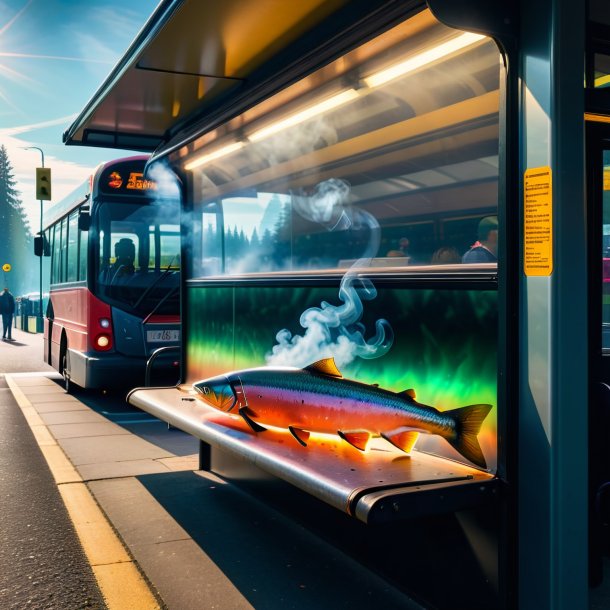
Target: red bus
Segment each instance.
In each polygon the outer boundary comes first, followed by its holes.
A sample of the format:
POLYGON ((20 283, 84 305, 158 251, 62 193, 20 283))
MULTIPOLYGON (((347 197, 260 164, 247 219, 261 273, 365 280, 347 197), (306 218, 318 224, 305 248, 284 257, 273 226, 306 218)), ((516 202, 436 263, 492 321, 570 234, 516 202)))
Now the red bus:
MULTIPOLYGON (((179 346, 180 338, 179 284, 180 253, 179 198, 175 180, 170 193, 161 182, 143 177, 147 156, 137 156, 113 161, 100 165, 89 179, 62 201, 50 208, 44 222, 45 254, 51 256, 49 301, 44 322, 44 360, 63 375, 68 390, 70 382, 84 388, 105 388, 142 385, 147 361, 158 347, 179 346)), ((172 373, 174 384, 178 376, 178 348, 159 358, 154 370, 172 373)))

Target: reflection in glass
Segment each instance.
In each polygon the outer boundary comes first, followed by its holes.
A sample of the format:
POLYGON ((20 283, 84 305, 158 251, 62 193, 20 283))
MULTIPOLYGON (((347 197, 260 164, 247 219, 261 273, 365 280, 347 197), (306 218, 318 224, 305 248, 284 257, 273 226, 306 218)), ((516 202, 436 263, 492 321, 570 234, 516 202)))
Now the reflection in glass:
POLYGON ((200 236, 195 240, 190 277, 343 270, 358 267, 414 269, 430 265, 457 268, 464 253, 477 241, 480 220, 497 214, 498 180, 500 54, 493 40, 453 30, 437 23, 427 10, 417 16, 350 53, 223 126, 215 140, 207 133, 186 158, 184 167, 193 172, 198 188, 194 232, 200 236))

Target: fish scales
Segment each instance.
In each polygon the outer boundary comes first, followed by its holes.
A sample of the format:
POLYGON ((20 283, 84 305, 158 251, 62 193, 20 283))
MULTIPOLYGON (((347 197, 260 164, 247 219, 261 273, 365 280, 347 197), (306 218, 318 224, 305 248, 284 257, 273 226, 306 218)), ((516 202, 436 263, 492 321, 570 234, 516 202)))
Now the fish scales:
POLYGON ((254 432, 264 432, 268 426, 287 429, 301 445, 306 446, 311 432, 337 434, 358 449, 364 450, 371 435, 379 435, 406 453, 410 453, 420 431, 441 436, 463 456, 481 468, 486 468, 486 460, 477 438, 483 422, 493 407, 489 404, 474 404, 441 412, 436 408, 416 402, 413 390, 397 393, 378 387, 343 378, 332 358, 319 361, 303 369, 287 367, 267 367, 237 371, 200 381, 192 384, 201 399, 213 408, 242 417, 254 432))
POLYGON ((342 378, 340 385, 335 379, 298 369, 274 371, 263 369, 253 369, 240 372, 239 377, 243 385, 248 406, 255 415, 260 415, 271 425, 286 426, 322 424, 324 429, 314 428, 315 431, 336 433, 337 425, 330 425, 331 421, 336 422, 336 416, 341 415, 342 427, 350 426, 359 429, 366 429, 377 434, 401 426, 408 426, 432 433, 447 433, 453 429, 453 421, 434 408, 417 403, 410 398, 377 387, 342 378), (300 405, 314 405, 330 411, 321 419, 319 411, 312 417, 310 413, 294 409, 300 405), (371 427, 371 416, 375 417, 375 425, 371 427))

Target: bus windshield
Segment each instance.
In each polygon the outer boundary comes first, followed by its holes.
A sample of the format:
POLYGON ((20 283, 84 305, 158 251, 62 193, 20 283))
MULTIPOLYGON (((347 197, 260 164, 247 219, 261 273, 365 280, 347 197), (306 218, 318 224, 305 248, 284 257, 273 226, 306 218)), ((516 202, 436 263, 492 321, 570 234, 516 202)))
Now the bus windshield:
POLYGON ((97 281, 97 294, 103 300, 139 315, 147 315, 153 312, 160 314, 177 314, 179 309, 180 231, 178 202, 167 200, 144 205, 131 203, 105 202, 99 206, 96 221, 98 239, 95 274, 97 281))

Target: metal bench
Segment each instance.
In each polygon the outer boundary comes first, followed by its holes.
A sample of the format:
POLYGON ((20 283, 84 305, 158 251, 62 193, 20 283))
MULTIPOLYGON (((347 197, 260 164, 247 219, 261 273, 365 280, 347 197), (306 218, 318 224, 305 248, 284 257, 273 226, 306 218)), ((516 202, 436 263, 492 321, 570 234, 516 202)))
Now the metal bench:
POLYGON ((447 513, 474 507, 493 500, 497 493, 497 480, 493 475, 447 459, 416 451, 407 456, 382 439, 373 439, 366 453, 360 452, 337 437, 321 436, 306 447, 299 445, 287 432, 271 430, 256 434, 240 419, 235 419, 206 405, 196 398, 189 385, 173 388, 136 388, 126 397, 129 403, 194 436, 200 440, 200 469, 221 473, 242 468, 251 468, 284 480, 365 523, 379 523, 438 513, 447 513))

